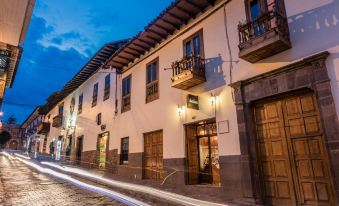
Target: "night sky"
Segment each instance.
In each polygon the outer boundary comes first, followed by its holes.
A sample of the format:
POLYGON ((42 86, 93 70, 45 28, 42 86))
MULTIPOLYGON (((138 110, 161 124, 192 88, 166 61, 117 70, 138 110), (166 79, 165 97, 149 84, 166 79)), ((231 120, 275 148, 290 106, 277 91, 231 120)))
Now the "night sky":
POLYGON ((140 31, 165 8, 173 1, 171 0, 103 0, 36 0, 35 8, 31 20, 27 35, 23 46, 24 50, 14 83, 13 88, 7 89, 2 108, 5 115, 2 118, 5 122, 10 115, 15 115, 18 123, 22 123, 30 113, 34 110, 35 106, 44 104, 48 96, 53 92, 60 90, 63 86, 87 61, 102 45, 108 42, 132 37, 140 31))

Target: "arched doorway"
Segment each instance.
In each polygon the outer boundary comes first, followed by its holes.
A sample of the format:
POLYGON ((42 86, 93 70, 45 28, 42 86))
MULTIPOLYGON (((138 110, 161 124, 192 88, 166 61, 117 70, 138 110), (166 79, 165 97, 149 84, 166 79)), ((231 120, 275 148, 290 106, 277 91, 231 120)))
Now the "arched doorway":
POLYGON ((18 150, 18 141, 14 140, 10 141, 9 145, 9 149, 14 150, 18 150))

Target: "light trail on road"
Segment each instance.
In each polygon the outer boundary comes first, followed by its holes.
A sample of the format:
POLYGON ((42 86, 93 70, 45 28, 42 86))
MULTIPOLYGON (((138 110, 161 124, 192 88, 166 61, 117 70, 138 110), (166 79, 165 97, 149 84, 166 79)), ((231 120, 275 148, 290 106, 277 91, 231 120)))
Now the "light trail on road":
POLYGON ((29 159, 27 158, 22 158, 21 155, 16 154, 17 157, 14 157, 10 154, 6 152, 1 152, 0 154, 2 154, 9 158, 11 160, 17 160, 39 171, 39 172, 47 174, 58 178, 73 184, 81 188, 94 192, 107 196, 115 200, 123 203, 130 206, 149 206, 148 204, 127 196, 104 188, 99 187, 85 183, 73 178, 68 175, 63 174, 55 171, 51 169, 42 167, 37 164, 27 160, 29 159))
POLYGON ((196 199, 177 194, 169 192, 167 192, 157 189, 149 187, 113 180, 97 175, 91 173, 77 168, 73 168, 59 165, 54 163, 48 162, 41 162, 41 164, 47 165, 66 172, 84 177, 86 177, 100 181, 111 186, 144 193, 149 194, 156 197, 174 202, 182 205, 195 206, 226 206, 228 205, 210 202, 196 199))

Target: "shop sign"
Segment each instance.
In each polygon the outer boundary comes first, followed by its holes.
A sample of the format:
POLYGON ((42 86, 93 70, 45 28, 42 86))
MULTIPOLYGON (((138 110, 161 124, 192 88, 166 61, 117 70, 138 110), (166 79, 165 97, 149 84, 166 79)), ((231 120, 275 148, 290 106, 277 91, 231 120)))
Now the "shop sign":
POLYGON ((187 108, 189 108, 199 110, 199 97, 194 95, 188 94, 187 97, 187 108))

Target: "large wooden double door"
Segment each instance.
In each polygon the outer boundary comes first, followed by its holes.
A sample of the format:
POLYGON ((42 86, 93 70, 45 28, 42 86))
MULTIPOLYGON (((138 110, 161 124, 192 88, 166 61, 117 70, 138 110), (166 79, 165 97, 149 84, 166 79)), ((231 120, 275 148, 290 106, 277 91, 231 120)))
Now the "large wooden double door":
POLYGON ((147 179, 162 179, 163 177, 163 135, 162 131, 155 131, 157 132, 153 132, 145 134, 144 135, 144 178, 147 179))
POLYGON ((254 106, 254 113, 256 136, 256 141, 257 161, 260 173, 260 181, 264 203, 268 205, 335 205, 335 199, 328 159, 325 144, 324 146, 323 134, 316 102, 313 94, 309 93, 301 95, 294 96, 272 101, 259 103, 254 106))

